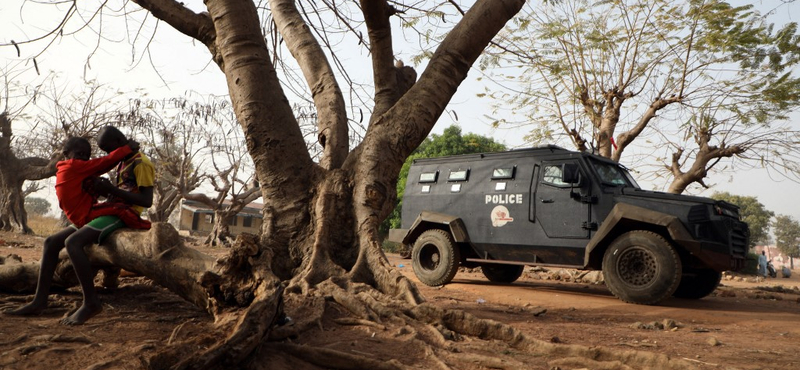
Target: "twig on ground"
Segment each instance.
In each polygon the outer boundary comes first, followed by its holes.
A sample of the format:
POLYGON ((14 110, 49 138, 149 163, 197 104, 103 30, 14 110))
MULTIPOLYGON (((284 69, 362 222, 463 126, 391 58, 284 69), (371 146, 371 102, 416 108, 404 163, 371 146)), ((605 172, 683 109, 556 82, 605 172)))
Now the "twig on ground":
POLYGON ((719 366, 719 364, 706 362, 694 359, 684 357, 681 359, 688 361, 702 364, 712 366, 719 366))

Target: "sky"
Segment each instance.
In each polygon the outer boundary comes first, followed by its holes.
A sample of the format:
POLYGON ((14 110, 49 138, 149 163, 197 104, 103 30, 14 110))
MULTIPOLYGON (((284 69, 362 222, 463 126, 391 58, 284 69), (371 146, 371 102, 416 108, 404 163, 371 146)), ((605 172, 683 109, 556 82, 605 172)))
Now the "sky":
MULTIPOLYGON (((141 89, 152 97, 172 97, 179 96, 190 90, 202 95, 224 95, 228 92, 224 77, 215 64, 209 62, 209 53, 202 44, 195 42, 164 24, 160 24, 157 33, 158 37, 150 41, 150 51, 143 50, 141 41, 147 30, 137 35, 138 26, 133 22, 124 23, 122 18, 104 14, 103 33, 104 38, 97 49, 96 26, 91 29, 84 29, 74 36, 68 33, 44 51, 42 43, 20 45, 21 58, 13 46, 0 46, 0 70, 28 70, 17 79, 34 83, 42 78, 34 72, 30 56, 42 52, 36 59, 40 72, 56 71, 65 85, 79 85, 82 80, 94 79, 103 84, 125 91, 141 89), (88 63, 86 58, 95 50, 88 63)), ((432 131, 437 134, 453 124, 459 125, 464 133, 471 132, 490 137, 512 148, 524 147, 525 128, 492 128, 488 119, 483 116, 490 111, 489 101, 475 96, 484 89, 480 71, 473 69, 454 97, 432 131)), ((800 184, 773 176, 763 170, 752 170, 714 176, 706 181, 713 188, 701 192, 693 191, 693 195, 709 196, 715 191, 726 191, 737 195, 754 196, 768 209, 778 214, 787 214, 800 221, 800 184)), ((0 4, 0 44, 38 37, 47 33, 46 27, 58 22, 60 14, 28 2, 22 7, 23 0, 3 0, 0 4)), ((368 59, 361 51, 355 51, 351 57, 345 58, 344 63, 367 64, 350 70, 354 77, 368 83, 371 72, 368 59)), ((416 46, 395 26, 396 42, 395 51, 399 59, 409 60, 417 51, 416 46)), ((775 22, 799 21, 800 3, 784 6, 775 22)), ((56 203, 53 189, 49 187, 37 194, 56 203)), ((202 1, 188 0, 187 5, 194 9, 200 9, 202 1)), ((793 125, 800 125, 800 114, 793 114, 793 125)), ((771 7, 776 1, 766 1, 755 6, 771 7)), ((97 0, 84 0, 80 4, 90 4, 97 0)), ((423 66, 416 67, 419 76, 422 72, 423 66)), ((61 14, 67 10, 64 4, 60 9, 61 14)), ((646 188, 652 188, 653 184, 641 184, 646 188)), ((66 30, 74 31, 77 27, 71 26, 66 30)), ((629 167, 636 164, 626 163, 622 163, 629 167)))

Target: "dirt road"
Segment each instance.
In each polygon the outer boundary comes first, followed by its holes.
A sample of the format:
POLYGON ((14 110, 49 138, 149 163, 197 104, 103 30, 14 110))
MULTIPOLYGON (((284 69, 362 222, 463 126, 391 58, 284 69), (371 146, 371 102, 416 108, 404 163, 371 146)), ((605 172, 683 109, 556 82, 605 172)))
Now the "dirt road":
MULTIPOLYGON (((657 306, 630 305, 617 299, 602 285, 583 284, 533 279, 526 272, 517 283, 509 285, 490 284, 480 272, 466 272, 462 269, 452 283, 440 288, 433 288, 418 284, 428 298, 446 306, 460 307, 476 315, 510 323, 542 339, 564 343, 597 346, 629 347, 666 354, 696 363, 699 368, 718 369, 800 369, 800 280, 797 273, 790 279, 770 279, 760 282, 724 280, 723 285, 710 296, 700 300, 670 299, 657 306), (542 308, 546 313, 535 316, 542 308), (673 320, 678 326, 671 329, 673 320), (659 327, 666 322, 667 328, 659 327)), ((410 262, 390 254, 390 260, 416 282, 410 262)))
MULTIPOLYGON (((511 285, 489 284, 480 272, 463 270, 452 283, 440 288, 417 285, 428 301, 439 307, 458 309, 480 317, 510 324, 532 338, 550 342, 666 354, 675 359, 683 359, 698 369, 766 369, 787 370, 800 368, 800 269, 792 279, 770 279, 765 282, 727 281, 712 296, 699 300, 670 299, 658 306, 642 306, 623 303, 611 295, 603 285, 534 279, 528 270, 518 282, 511 285)), ((0 316, 0 369, 141 369, 144 365, 129 360, 147 357, 175 340, 190 338, 213 329, 213 317, 143 277, 125 277, 116 290, 100 290, 104 311, 85 326, 66 327, 57 323, 81 299, 77 288, 51 295, 50 308, 38 316, 25 317, 0 316)), ((297 343, 307 343, 347 351, 370 354, 382 360, 396 359, 414 368, 432 368, 416 347, 398 344, 396 330, 375 333, 372 327, 347 327, 326 321, 324 328, 297 339, 297 343)), ((502 369, 595 369, 584 362, 573 362, 564 354, 526 355, 495 341, 463 340, 454 346, 450 356, 465 356, 464 351, 483 354, 486 358, 501 357, 506 361, 519 361, 502 369)), ((43 238, 0 233, 0 255, 17 254, 26 261, 39 260, 43 238)), ((28 300, 30 296, 0 293, 0 308, 17 306, 28 300)), ((390 261, 401 271, 415 281, 410 261, 389 254, 390 261)), ((454 367, 469 370, 486 369, 481 363, 454 367)), ((630 369, 621 363, 612 369, 630 369)), ((220 253, 220 250, 202 250, 207 253, 220 253)))

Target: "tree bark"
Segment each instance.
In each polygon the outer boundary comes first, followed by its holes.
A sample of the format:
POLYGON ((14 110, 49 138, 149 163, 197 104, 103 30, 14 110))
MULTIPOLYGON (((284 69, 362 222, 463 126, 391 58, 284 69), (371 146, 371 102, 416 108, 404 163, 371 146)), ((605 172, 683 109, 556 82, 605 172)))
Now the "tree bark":
POLYGON ((349 147, 349 142, 346 109, 344 98, 333 71, 321 46, 315 39, 310 29, 305 23, 295 5, 295 0, 269 0, 273 18, 290 51, 298 63, 310 88, 318 118, 318 141, 323 150, 320 166, 326 169, 335 169, 341 166, 346 158, 349 147))
POLYGON ((4 111, 0 116, 0 230, 24 233, 30 233, 31 229, 27 226, 27 214, 24 207, 23 185, 26 180, 40 180, 55 175, 56 170, 55 166, 58 158, 54 156, 50 159, 30 157, 21 159, 17 157, 11 145, 13 133, 10 120, 4 111))

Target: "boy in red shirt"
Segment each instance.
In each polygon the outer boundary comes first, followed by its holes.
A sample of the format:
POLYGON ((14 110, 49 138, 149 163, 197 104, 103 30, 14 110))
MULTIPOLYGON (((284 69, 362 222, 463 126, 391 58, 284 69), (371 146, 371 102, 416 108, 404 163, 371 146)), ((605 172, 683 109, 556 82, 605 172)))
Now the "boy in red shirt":
MULTIPOLYGON (((138 217, 130 207, 151 207, 153 194, 152 187, 141 187, 134 192, 118 188, 96 176, 110 170, 116 163, 129 157, 134 157, 134 151, 138 151, 138 143, 129 140, 119 130, 112 126, 106 126, 98 132, 98 146, 110 155, 105 157, 89 161, 91 147, 85 139, 69 139, 63 151, 67 159, 56 164, 58 168, 56 189, 60 205, 74 225, 52 235, 45 240, 36 293, 32 302, 19 308, 4 312, 11 315, 31 315, 39 313, 47 307, 47 301, 60 250, 66 248, 83 292, 83 304, 73 313, 60 321, 66 325, 80 325, 103 310, 94 287, 94 272, 83 248, 95 242, 102 242, 103 238, 118 228, 125 226, 124 217, 118 214, 120 208, 138 217), (114 196, 117 200, 115 204, 127 204, 127 207, 103 207, 104 203, 96 204, 95 190, 106 196, 114 196)), ((148 173, 153 171, 151 166, 146 168, 148 173)))
POLYGON ((89 218, 92 207, 98 201, 94 191, 94 183, 99 175, 106 173, 127 156, 138 150, 139 144, 133 141, 113 151, 106 156, 93 159, 89 159, 91 152, 91 145, 87 139, 79 137, 71 137, 64 145, 63 153, 67 160, 58 161, 55 188, 60 207, 68 219, 77 229, 82 227, 95 217, 89 218))

